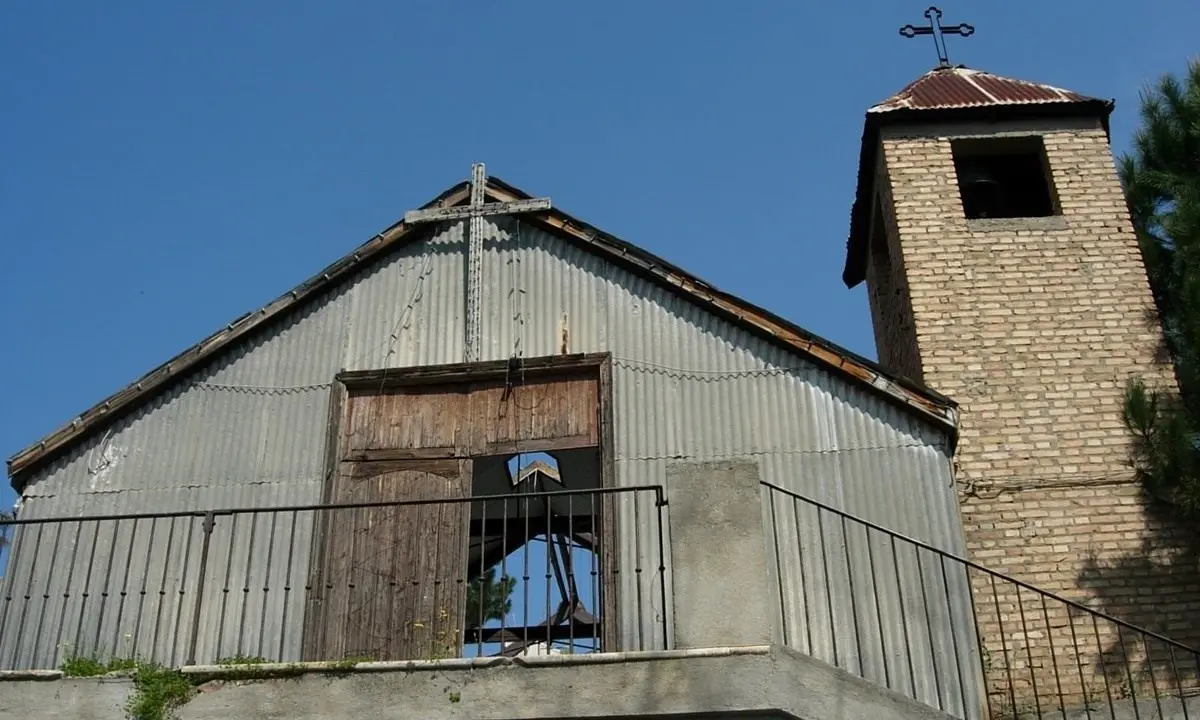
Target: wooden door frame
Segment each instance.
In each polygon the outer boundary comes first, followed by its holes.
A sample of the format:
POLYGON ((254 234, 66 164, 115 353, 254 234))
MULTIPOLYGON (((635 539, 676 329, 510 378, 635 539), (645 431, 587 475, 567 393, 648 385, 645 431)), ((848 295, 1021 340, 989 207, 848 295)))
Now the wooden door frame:
MULTIPOLYGON (((591 376, 597 380, 600 489, 616 487, 614 446, 612 357, 610 352, 550 356, 524 359, 516 367, 508 360, 416 366, 339 372, 335 377, 330 392, 322 496, 321 504, 330 505, 339 464, 342 458, 345 414, 350 391, 358 389, 379 390, 400 387, 468 385, 477 382, 503 380, 518 371, 524 379, 591 376)), ((600 527, 603 584, 600 589, 603 623, 602 648, 610 652, 619 649, 620 608, 617 601, 618 529, 615 497, 610 494, 602 496, 600 527)), ((309 587, 319 588, 327 571, 325 553, 329 514, 324 512, 318 522, 314 522, 313 541, 310 552, 309 587)), ((313 624, 323 617, 319 601, 309 597, 305 603, 303 648, 306 655, 318 651, 313 643, 322 635, 313 624)), ((458 457, 447 452, 424 453, 414 452, 371 459, 424 459, 458 457)), ((576 439, 566 438, 550 451, 581 447, 576 439)), ((513 450, 500 446, 488 448, 489 454, 504 454, 513 450)))

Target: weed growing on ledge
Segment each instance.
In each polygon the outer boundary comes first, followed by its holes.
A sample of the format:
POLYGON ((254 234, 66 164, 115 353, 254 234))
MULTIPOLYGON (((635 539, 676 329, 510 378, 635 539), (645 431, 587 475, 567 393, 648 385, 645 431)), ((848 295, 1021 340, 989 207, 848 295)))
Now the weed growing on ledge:
POLYGON ((265 658, 258 656, 246 656, 241 654, 219 659, 216 664, 222 666, 239 666, 263 664, 271 662, 265 658))
POLYGON ((329 663, 327 672, 331 675, 340 675, 349 673, 358 663, 367 662, 373 662, 373 658, 365 656, 351 656, 335 661, 329 663))
POLYGON ((135 720, 170 720, 174 715, 174 711, 188 701, 196 691, 192 682, 180 672, 166 668, 154 663, 141 662, 128 658, 115 658, 102 662, 94 658, 75 656, 64 660, 59 667, 66 677, 96 677, 122 671, 131 671, 134 688, 126 707, 129 717, 135 720))
MULTIPOLYGON (((268 671, 256 666, 271 662, 263 657, 238 655, 219 659, 216 664, 223 669, 210 675, 187 676, 178 670, 167 668, 152 662, 143 662, 130 658, 115 658, 105 661, 83 656, 70 656, 59 665, 65 677, 77 678, 98 677, 124 671, 130 673, 133 683, 133 691, 125 708, 131 720, 172 720, 176 715, 175 711, 190 700, 197 692, 196 686, 213 677, 226 677, 233 680, 259 680, 274 678, 296 677, 310 671, 298 663, 268 671)), ((358 663, 374 661, 372 657, 358 656, 331 662, 325 672, 330 675, 348 674, 358 663)), ((452 697, 451 702, 459 702, 452 697)))
POLYGON ((115 658, 102 662, 94 658, 79 656, 65 658, 59 668, 66 677, 94 677, 116 672, 135 670, 137 666, 137 662, 131 659, 115 658))
POLYGON ((175 710, 187 702, 196 691, 191 681, 180 672, 149 663, 138 664, 134 677, 135 691, 128 701, 127 710, 130 717, 136 720, 168 720, 174 717, 175 710))

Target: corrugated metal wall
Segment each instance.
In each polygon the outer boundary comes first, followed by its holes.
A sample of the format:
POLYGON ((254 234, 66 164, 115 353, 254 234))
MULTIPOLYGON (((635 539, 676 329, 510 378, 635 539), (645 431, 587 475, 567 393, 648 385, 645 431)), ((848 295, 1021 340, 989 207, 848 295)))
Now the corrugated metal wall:
MULTIPOLYGON (((665 463, 671 459, 756 458, 764 479, 961 555, 963 544, 943 433, 889 403, 739 329, 654 285, 559 239, 511 220, 487 224, 483 359, 559 354, 565 333, 569 352, 611 352, 614 358, 616 461, 619 482, 626 485, 665 484, 665 463)), ((27 489, 22 518, 311 503, 319 501, 330 381, 337 371, 462 361, 464 249, 461 223, 442 228, 430 242, 399 250, 360 276, 191 378, 42 473, 27 489)), ((639 612, 627 614, 623 634, 634 646, 663 646, 651 628, 671 611, 636 582, 645 573, 623 573, 622 597, 640 597, 639 612)), ((620 521, 634 536, 620 560, 657 572, 657 511, 650 507, 624 506, 620 521)), ((25 640, 18 649, 0 632, 0 664, 17 667, 49 656, 25 640)), ((29 569, 26 557, 17 556, 7 576, 17 583, 29 569)), ((283 605, 259 614, 280 617, 283 605)))

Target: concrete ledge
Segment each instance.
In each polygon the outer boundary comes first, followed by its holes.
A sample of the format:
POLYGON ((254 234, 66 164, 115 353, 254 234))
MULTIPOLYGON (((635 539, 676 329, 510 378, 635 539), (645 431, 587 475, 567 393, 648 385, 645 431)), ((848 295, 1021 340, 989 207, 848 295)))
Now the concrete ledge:
MULTIPOLYGON (((240 678, 250 674, 260 677, 318 674, 369 673, 438 671, 445 672, 516 666, 520 667, 575 666, 644 662, 693 658, 731 657, 743 655, 768 655, 773 647, 768 645, 687 649, 676 650, 550 655, 545 656, 464 658, 433 660, 341 662, 310 662, 183 666, 179 671, 186 675, 219 678, 223 677, 240 678)), ((31 672, 58 672, 54 671, 26 671, 31 672)))
MULTIPOLYGON (((199 684, 198 693, 177 711, 178 720, 331 720, 344 717, 366 717, 378 720, 556 720, 566 717, 589 718, 649 717, 662 715, 719 717, 752 714, 762 717, 813 720, 946 720, 949 716, 794 651, 772 645, 691 649, 660 652, 438 661, 411 663, 310 663, 302 665, 195 666, 183 669, 199 684), (280 678, 265 677, 269 668, 281 672, 280 678)), ((0 694, 0 720, 29 720, 33 718, 119 718, 134 686, 128 678, 66 679, 55 682, 10 682, 0 694)))
POLYGON ((62 671, 58 670, 4 670, 0 672, 0 681, 46 681, 62 679, 64 675, 62 671))
MULTIPOLYGON (((585 718, 754 713, 807 720, 946 720, 947 715, 801 654, 779 647, 751 646, 695 649, 650 653, 617 653, 588 655, 407 663, 360 663, 351 670, 333 663, 312 664, 312 670, 288 679, 214 683, 179 710, 180 720, 223 720, 227 718, 322 720, 344 717, 368 717, 378 720, 546 720, 568 717, 585 718)), ((228 667, 186 668, 189 674, 202 675, 228 667)), ((265 670, 265 666, 251 666, 251 672, 265 670)))
MULTIPOLYGON (((380 720, 558 720, 564 717, 603 718, 669 715, 721 717, 756 715, 761 718, 815 720, 947 720, 947 715, 790 649, 762 645, 632 653, 380 663, 326 663, 195 666, 181 669, 198 685, 199 692, 177 712, 179 720, 274 719, 321 720, 360 716, 380 720)), ((0 720, 28 720, 45 717, 86 720, 123 717, 134 684, 124 672, 93 678, 66 678, 56 669, 0 672, 0 720)), ((1200 717, 1200 696, 1113 701, 1112 713, 1117 720, 1152 717, 1173 720, 1200 717)), ((1106 701, 1090 709, 1068 708, 1068 720, 1111 713, 1106 701)), ((1043 717, 1059 717, 1058 711, 1043 710, 1043 717)))

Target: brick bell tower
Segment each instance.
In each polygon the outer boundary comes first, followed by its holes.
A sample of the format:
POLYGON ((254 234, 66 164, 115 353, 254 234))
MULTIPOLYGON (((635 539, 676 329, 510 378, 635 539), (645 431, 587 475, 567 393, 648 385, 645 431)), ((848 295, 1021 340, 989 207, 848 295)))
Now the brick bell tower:
POLYGON ((969 553, 976 562, 1174 636, 1170 615, 1197 612, 1194 577, 1157 571, 1142 561, 1148 539, 1164 532, 1147 513, 1129 462, 1129 437, 1120 417, 1127 378, 1137 374, 1162 387, 1176 382, 1170 368, 1156 360, 1162 331, 1153 319, 1154 304, 1110 147, 1108 120, 1114 104, 1061 89, 948 65, 930 71, 867 112, 843 281, 851 288, 866 281, 880 363, 960 402, 960 439, 956 454, 956 474, 969 553))

